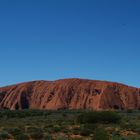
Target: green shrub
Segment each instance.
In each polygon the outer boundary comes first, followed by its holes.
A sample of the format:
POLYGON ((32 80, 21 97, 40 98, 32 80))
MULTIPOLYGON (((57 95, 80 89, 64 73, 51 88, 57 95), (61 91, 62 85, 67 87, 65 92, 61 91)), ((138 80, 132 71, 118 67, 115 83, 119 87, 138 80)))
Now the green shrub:
POLYGON ((28 126, 30 127, 26 127, 26 131, 25 129, 26 133, 37 133, 35 132, 39 133, 43 133, 43 132, 42 128, 37 127, 33 126, 28 126))
POLYGON ((54 129, 52 128, 47 128, 46 131, 47 132, 50 134, 54 133, 54 129))
POLYGON ((86 124, 80 127, 76 127, 72 129, 72 133, 75 135, 79 135, 80 134, 82 136, 90 136, 88 135, 93 134, 95 127, 93 129, 93 125, 91 124, 86 124))
POLYGON ((75 135, 78 135, 79 134, 81 129, 78 127, 76 127, 72 129, 72 133, 75 135))
POLYGON ((44 135, 42 140, 53 140, 52 136, 48 135, 44 134, 46 135, 44 135))
POLYGON ((97 129, 96 129, 93 140, 109 140, 109 136, 105 130, 101 128, 97 129))
POLYGON ((71 131, 67 129, 63 129, 62 132, 66 134, 72 133, 71 132, 71 131))
MULTIPOLYGON (((133 139, 129 139, 125 137, 121 136, 113 136, 113 140, 131 140, 133 139)), ((136 138, 135 140, 137 140, 136 138)))
POLYGON ((68 140, 68 138, 63 136, 60 136, 55 139, 56 140, 68 140))
POLYGON ((61 127, 56 126, 51 129, 56 133, 61 131, 61 127))
POLYGON ((83 127, 86 128, 87 128, 93 131, 97 128, 97 125, 95 124, 84 124, 83 127))
POLYGON ((133 110, 131 109, 129 109, 125 112, 129 113, 133 113, 133 110))
POLYGON ((103 111, 101 112, 94 112, 82 113, 82 114, 78 116, 77 121, 80 123, 84 123, 82 124, 89 123, 118 123, 121 119, 121 118, 118 113, 110 111, 103 111))
POLYGON ((67 116, 67 114, 66 113, 62 113, 62 115, 65 119, 67 116))
POLYGON ((83 136, 88 136, 93 133, 90 129, 86 128, 82 128, 80 131, 80 135, 83 136))
POLYGON ((25 134, 20 134, 16 136, 13 138, 16 140, 29 140, 29 136, 25 134))
POLYGON ((1 132, 0 133, 0 140, 5 140, 10 139, 10 137, 8 133, 9 132, 3 131, 1 132))
POLYGON ((37 127, 33 126, 29 126, 31 127, 27 127, 25 131, 27 132, 25 133, 28 133, 32 139, 37 140, 39 140, 43 138, 43 132, 42 128, 37 127))
POLYGON ((4 128, 3 130, 7 132, 13 136, 16 136, 22 133, 23 133, 21 129, 17 128, 4 128))
POLYGON ((43 137, 44 136, 43 133, 33 132, 34 133, 30 133, 30 137, 35 140, 41 140, 43 137))
POLYGON ((140 125, 136 123, 132 122, 126 123, 124 122, 120 124, 121 128, 124 129, 133 131, 140 134, 140 125))
POLYGON ((21 110, 23 111, 15 110, 10 110, 6 109, 4 110, 0 110, 0 118, 23 118, 27 117, 40 116, 47 116, 51 114, 51 111, 36 110, 21 110))
MULTIPOLYGON (((101 117, 100 115, 101 122, 110 123, 119 123, 121 119, 120 115, 118 113, 110 111, 105 111, 100 113, 101 117)), ((99 119, 99 121, 100 121, 100 120, 99 119)))

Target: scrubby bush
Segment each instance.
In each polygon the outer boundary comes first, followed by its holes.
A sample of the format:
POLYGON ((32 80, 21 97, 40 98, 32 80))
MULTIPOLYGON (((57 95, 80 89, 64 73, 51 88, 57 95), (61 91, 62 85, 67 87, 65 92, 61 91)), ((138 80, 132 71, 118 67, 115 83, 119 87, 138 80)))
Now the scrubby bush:
POLYGON ((0 110, 0 118, 23 118, 37 116, 47 116, 51 114, 51 111, 39 110, 21 110, 23 111, 15 110, 10 110, 6 109, 4 110, 0 110))
POLYGON ((130 139, 126 137, 119 135, 117 136, 113 136, 113 140, 139 140, 137 139, 130 138, 130 139))
POLYGON ((118 123, 121 119, 120 115, 118 113, 110 111, 103 111, 101 112, 92 112, 82 113, 82 114, 78 116, 77 121, 80 123, 84 123, 82 124, 87 123, 118 123))
POLYGON ((106 131, 102 128, 98 128, 100 129, 96 129, 93 140, 109 140, 109 136, 106 131))
POLYGON ((138 123, 131 122, 125 123, 127 122, 122 122, 120 125, 120 126, 122 129, 131 130, 132 131, 140 134, 140 124, 138 123))
POLYGON ((53 128, 48 128, 44 130, 50 134, 54 133, 54 132, 53 128))
POLYGON ((53 140, 52 136, 48 135, 45 134, 42 140, 53 140))
POLYGON ((13 138, 16 140, 29 140, 29 136, 25 134, 20 134, 16 136, 13 138))
POLYGON ((35 140, 41 140, 43 137, 43 133, 33 132, 31 134, 30 132, 30 137, 35 140))
POLYGON ((91 124, 87 123, 89 124, 84 124, 83 127, 86 128, 87 128, 93 131, 97 128, 97 125, 95 124, 91 124))
POLYGON ((10 137, 8 133, 9 132, 3 131, 1 132, 0 133, 0 140, 5 140, 10 139, 10 137))
POLYGON ((43 130, 41 128, 33 126, 28 126, 30 127, 26 127, 26 131, 25 129, 26 133, 35 133, 33 132, 39 133, 43 133, 43 130))
POLYGON ((87 128, 82 128, 80 131, 80 135, 83 136, 88 136, 93 133, 93 131, 87 128))
POLYGON ((4 128, 3 131, 5 131, 12 135, 12 136, 16 136, 20 134, 22 134, 22 130, 18 128, 13 128, 15 127, 11 128, 4 128))
MULTIPOLYGON (((100 116, 101 122, 110 123, 118 123, 121 119, 120 115, 118 113, 109 111, 105 111, 100 113, 101 117, 100 116)), ((100 121, 100 120, 99 119, 99 121, 100 121)))
POLYGON ((61 127, 57 126, 55 126, 51 129, 56 133, 61 131, 61 127))
POLYGON ((133 110, 131 109, 126 110, 127 113, 133 113, 133 110))
POLYGON ((72 129, 72 133, 75 135, 78 135, 79 134, 81 129, 78 127, 76 127, 72 129))
POLYGON ((88 136, 91 134, 93 134, 94 130, 95 130, 95 126, 94 126, 91 124, 86 124, 84 125, 79 126, 81 127, 76 127, 72 129, 72 133, 75 135, 88 136))
POLYGON ((39 140, 43 138, 43 132, 42 128, 37 127, 33 126, 29 126, 31 127, 26 127, 26 131, 25 129, 26 133, 28 133, 29 134, 31 138, 35 140, 39 140))
POLYGON ((66 113, 62 113, 62 115, 65 119, 67 116, 67 114, 66 113))
POLYGON ((62 132, 66 134, 68 134, 72 132, 71 130, 67 129, 62 129, 62 132))

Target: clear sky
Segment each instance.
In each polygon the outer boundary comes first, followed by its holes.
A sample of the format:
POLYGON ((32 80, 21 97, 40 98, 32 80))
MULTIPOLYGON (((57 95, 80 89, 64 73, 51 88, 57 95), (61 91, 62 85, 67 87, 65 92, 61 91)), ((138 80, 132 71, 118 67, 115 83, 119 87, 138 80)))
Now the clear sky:
POLYGON ((74 78, 72 77, 91 79, 104 80, 120 82, 130 85, 140 87, 140 0, 0 0, 0 86, 2 86, 32 80, 52 80, 66 78, 74 78))

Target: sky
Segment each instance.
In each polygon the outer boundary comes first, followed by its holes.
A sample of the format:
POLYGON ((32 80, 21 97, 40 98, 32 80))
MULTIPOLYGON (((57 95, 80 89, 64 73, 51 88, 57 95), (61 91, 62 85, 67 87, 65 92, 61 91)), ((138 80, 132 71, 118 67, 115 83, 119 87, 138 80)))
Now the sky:
POLYGON ((53 80, 67 78, 78 78, 114 81, 127 84, 133 86, 140 87, 140 7, 140 0, 0 0, 0 86, 9 85, 26 81, 39 80, 53 80))

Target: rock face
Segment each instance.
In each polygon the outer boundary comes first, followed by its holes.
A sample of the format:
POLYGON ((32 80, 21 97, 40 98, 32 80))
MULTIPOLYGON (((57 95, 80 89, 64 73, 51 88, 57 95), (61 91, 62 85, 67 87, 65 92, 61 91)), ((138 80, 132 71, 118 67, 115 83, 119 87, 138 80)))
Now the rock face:
POLYGON ((140 109, 140 89, 138 88, 131 87, 121 84, 112 82, 100 81, 87 80, 79 79, 63 79, 65 80, 49 81, 36 81, 18 84, 16 85, 0 88, 0 108, 3 109, 9 109, 13 110, 22 109, 47 109, 51 110, 62 109, 88 109, 97 110, 120 109, 140 109))

